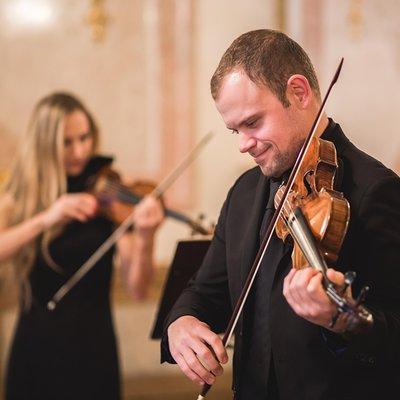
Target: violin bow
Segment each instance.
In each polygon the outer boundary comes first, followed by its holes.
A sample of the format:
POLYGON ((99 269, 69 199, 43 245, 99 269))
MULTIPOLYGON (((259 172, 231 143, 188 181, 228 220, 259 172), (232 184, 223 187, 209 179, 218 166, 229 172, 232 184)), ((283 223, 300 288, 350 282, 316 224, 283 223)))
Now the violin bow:
MULTIPOLYGON (((134 212, 132 212, 97 249, 81 267, 59 288, 47 305, 48 310, 53 311, 62 298, 88 273, 103 256, 116 242, 133 224, 133 220, 132 220, 134 212)), ((160 198, 165 191, 170 187, 183 172, 198 156, 214 135, 214 132, 208 132, 199 142, 184 158, 153 190, 149 195, 160 198)))
MULTIPOLYGON (((315 135, 320 121, 324 111, 327 100, 334 85, 337 81, 341 71, 344 60, 342 57, 323 100, 309 132, 297 157, 287 182, 286 188, 278 205, 269 224, 263 239, 245 283, 239 298, 236 304, 222 341, 225 348, 226 348, 232 336, 255 279, 264 257, 266 251, 268 247, 284 205, 287 199, 301 165, 309 147, 312 139, 315 135)), ((201 392, 198 396, 197 400, 204 400, 212 385, 204 384, 201 392)))

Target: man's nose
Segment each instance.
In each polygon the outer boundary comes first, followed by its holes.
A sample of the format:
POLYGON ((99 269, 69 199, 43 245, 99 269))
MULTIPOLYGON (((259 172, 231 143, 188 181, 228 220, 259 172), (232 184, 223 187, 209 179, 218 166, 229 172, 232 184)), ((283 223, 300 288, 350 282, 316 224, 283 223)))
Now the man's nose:
POLYGON ((239 150, 241 153, 245 153, 249 151, 252 147, 256 146, 256 139, 250 136, 243 133, 239 133, 240 137, 239 146, 239 150))

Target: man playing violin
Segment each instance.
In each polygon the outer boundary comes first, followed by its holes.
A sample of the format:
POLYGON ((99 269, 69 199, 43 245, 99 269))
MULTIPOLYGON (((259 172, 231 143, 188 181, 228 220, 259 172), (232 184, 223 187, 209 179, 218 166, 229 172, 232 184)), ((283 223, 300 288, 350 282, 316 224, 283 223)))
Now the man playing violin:
POLYGON ((153 275, 153 249, 156 231, 163 219, 163 210, 159 201, 148 196, 135 208, 133 219, 135 229, 121 237, 116 245, 107 252, 52 312, 47 309, 47 303, 55 293, 99 247, 113 233, 114 223, 98 214, 98 200, 86 191, 88 182, 101 168, 111 163, 113 159, 96 155, 98 149, 99 133, 95 120, 84 104, 74 96, 62 91, 45 97, 37 105, 0 199, 0 261, 12 261, 21 290, 21 307, 9 359, 6 383, 6 399, 108 399, 120 399, 119 370, 116 339, 113 326, 110 302, 110 289, 114 254, 118 256, 128 291, 137 299, 143 298, 153 275))
MULTIPOLYGON (((236 399, 247 400, 267 399, 294 400, 373 399, 400 388, 400 229, 400 179, 396 174, 354 146, 346 137, 337 123, 323 114, 317 130, 317 136, 334 143, 339 161, 334 187, 344 194, 350 205, 351 215, 347 233, 336 265, 327 272, 327 278, 339 288, 344 286, 344 272, 351 269, 358 274, 353 290, 356 294, 364 284, 370 285, 371 291, 365 302, 373 317, 372 326, 362 334, 351 330, 343 314, 336 320, 338 309, 327 295, 322 282, 322 274, 313 268, 293 269, 291 259, 292 243, 272 237, 254 284, 236 327, 233 366, 233 388, 236 399)), ((162 344, 162 361, 176 362, 188 378, 199 384, 213 384, 228 359, 223 343, 217 334, 225 330, 274 209, 274 198, 276 191, 291 169, 321 105, 320 90, 313 66, 303 49, 295 42, 282 33, 270 30, 257 30, 242 35, 234 41, 223 56, 211 80, 211 91, 217 108, 229 130, 239 135, 239 150, 252 156, 258 166, 244 173, 231 188, 224 203, 210 248, 197 275, 182 294, 169 315, 162 344)))

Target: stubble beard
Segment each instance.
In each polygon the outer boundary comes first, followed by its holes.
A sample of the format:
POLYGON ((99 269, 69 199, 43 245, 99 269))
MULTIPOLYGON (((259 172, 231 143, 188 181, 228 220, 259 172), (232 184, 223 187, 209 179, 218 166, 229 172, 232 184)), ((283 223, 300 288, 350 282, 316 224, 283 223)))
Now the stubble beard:
POLYGON ((260 167, 264 175, 268 177, 279 178, 287 171, 292 168, 294 164, 302 146, 304 142, 304 138, 296 138, 286 152, 277 152, 273 157, 271 161, 266 165, 260 167))

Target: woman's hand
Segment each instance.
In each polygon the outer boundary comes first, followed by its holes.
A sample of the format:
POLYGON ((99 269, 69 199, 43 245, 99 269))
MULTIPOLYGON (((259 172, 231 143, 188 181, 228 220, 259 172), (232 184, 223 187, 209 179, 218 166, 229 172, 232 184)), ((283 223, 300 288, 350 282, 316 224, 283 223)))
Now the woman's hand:
POLYGON ((163 208, 160 201, 151 196, 147 196, 134 208, 133 220, 135 232, 139 237, 146 238, 151 238, 164 219, 164 213, 163 208))
POLYGON ((65 194, 55 201, 44 213, 44 222, 47 229, 55 225, 65 225, 73 220, 77 220, 81 222, 85 222, 94 217, 97 210, 97 201, 95 197, 86 193, 75 193, 71 194, 65 194))

